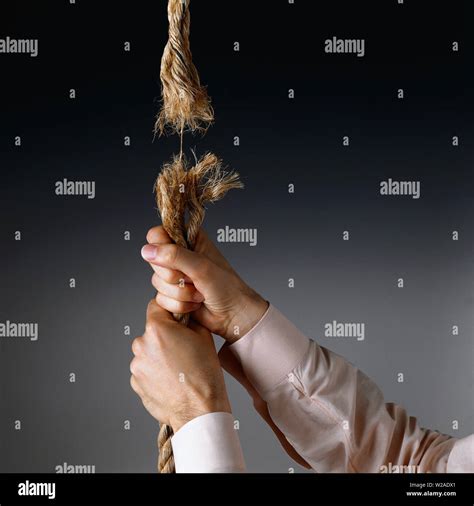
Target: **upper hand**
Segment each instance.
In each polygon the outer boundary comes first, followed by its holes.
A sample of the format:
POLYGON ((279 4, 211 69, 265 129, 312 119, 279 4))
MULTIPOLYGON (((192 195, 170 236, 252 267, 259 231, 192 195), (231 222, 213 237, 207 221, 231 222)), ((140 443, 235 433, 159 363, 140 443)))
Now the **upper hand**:
POLYGON ((142 249, 142 255, 151 265, 154 271, 152 283, 158 292, 156 300, 159 305, 173 313, 185 313, 192 312, 192 318, 214 333, 219 335, 232 344, 251 329, 261 318, 267 309, 268 303, 245 283, 237 274, 201 228, 197 238, 195 250, 191 251, 173 244, 162 226, 152 228, 147 235, 148 245, 142 249))

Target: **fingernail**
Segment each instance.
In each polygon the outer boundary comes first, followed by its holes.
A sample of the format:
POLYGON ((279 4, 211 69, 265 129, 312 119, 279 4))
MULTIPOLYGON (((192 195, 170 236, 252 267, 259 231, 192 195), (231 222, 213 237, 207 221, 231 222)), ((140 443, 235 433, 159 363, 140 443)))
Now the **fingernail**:
POLYGON ((198 303, 200 303, 204 301, 205 299, 205 297, 199 292, 195 292, 193 296, 193 300, 198 303))
POLYGON ((143 258, 148 261, 151 261, 155 259, 157 252, 157 247, 152 245, 146 245, 142 248, 141 253, 143 258))

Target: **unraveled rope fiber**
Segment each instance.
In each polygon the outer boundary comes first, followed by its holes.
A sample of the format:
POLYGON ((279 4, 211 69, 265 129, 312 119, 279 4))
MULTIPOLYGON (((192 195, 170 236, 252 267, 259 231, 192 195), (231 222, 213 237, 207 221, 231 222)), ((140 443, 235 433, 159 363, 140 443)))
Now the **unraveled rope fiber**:
MULTIPOLYGON (((156 197, 164 228, 175 243, 193 250, 199 229, 204 220, 206 204, 220 200, 229 190, 242 187, 238 174, 224 170, 220 159, 209 152, 191 167, 183 155, 183 131, 188 130, 193 132, 197 130, 206 131, 213 120, 213 111, 206 90, 201 86, 198 73, 193 63, 189 40, 190 24, 189 0, 168 0, 169 40, 165 48, 161 64, 162 98, 162 108, 155 125, 155 133, 163 134, 168 130, 180 134, 181 140, 180 155, 174 157, 170 163, 164 165, 155 185, 156 197)), ((161 424, 158 440, 159 451, 158 472, 163 473, 174 473, 175 469, 171 440, 173 433, 171 427, 161 424)), ((189 315, 174 314, 174 318, 185 325, 189 323, 189 315)))
POLYGON ((243 188, 237 173, 225 171, 222 167, 222 161, 214 154, 208 153, 193 166, 188 168, 188 164, 184 157, 175 157, 171 163, 165 164, 156 182, 155 188, 158 206, 161 216, 164 228, 176 244, 193 250, 199 229, 203 222, 205 214, 205 204, 213 203, 223 198, 230 189, 243 188), (188 220, 185 224, 186 210, 188 214, 188 220))
POLYGON ((213 110, 206 90, 201 84, 197 70, 192 60, 192 54, 190 48, 190 21, 189 0, 169 0, 168 7, 169 31, 169 39, 163 54, 160 75, 162 83, 162 91, 163 101, 162 108, 155 125, 155 131, 162 134, 168 129, 176 133, 180 133, 184 130, 188 129, 192 131, 201 130, 205 131, 212 122, 214 118, 213 110))

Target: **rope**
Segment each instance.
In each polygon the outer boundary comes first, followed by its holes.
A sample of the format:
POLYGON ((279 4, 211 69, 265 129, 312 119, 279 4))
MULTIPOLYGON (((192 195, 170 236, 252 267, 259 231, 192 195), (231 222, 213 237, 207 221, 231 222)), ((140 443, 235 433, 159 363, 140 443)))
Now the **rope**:
POLYGON ((201 84, 197 70, 193 63, 190 47, 190 15, 189 6, 190 0, 168 0, 169 39, 162 56, 160 77, 162 85, 163 106, 155 125, 155 132, 164 133, 168 128, 177 133, 184 127, 188 127, 191 131, 201 130, 205 131, 212 122, 214 118, 213 110, 206 90, 201 84))
MULTIPOLYGON (((156 200, 164 228, 173 241, 180 246, 190 249, 194 249, 197 236, 205 216, 205 205, 220 200, 229 190, 243 187, 237 173, 224 171, 221 160, 215 154, 207 153, 193 165, 190 165, 183 153, 183 135, 185 130, 205 132, 213 120, 213 112, 207 92, 201 85, 198 73, 193 63, 189 40, 190 24, 189 0, 168 0, 169 39, 164 51, 161 64, 162 98, 162 108, 155 125, 155 132, 162 134, 169 130, 180 135, 180 153, 163 166, 155 184, 156 200)), ((173 433, 172 428, 165 424, 161 424, 158 440, 159 453, 158 468, 159 473, 175 473, 175 468, 171 440, 173 433)), ((184 325, 188 325, 190 314, 173 314, 174 318, 184 325)))

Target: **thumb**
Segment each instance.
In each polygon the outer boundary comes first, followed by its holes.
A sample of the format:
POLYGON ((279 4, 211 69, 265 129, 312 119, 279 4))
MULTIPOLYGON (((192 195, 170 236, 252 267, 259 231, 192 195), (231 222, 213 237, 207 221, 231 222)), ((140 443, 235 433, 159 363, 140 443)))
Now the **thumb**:
POLYGON ((194 282, 198 281, 204 278, 204 274, 209 272, 209 268, 212 264, 208 259, 199 253, 195 252, 174 244, 147 244, 142 249, 142 257, 148 262, 154 265, 183 272, 186 275, 194 282))

